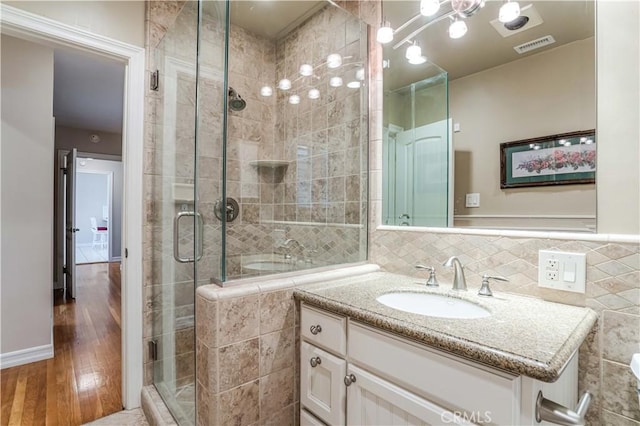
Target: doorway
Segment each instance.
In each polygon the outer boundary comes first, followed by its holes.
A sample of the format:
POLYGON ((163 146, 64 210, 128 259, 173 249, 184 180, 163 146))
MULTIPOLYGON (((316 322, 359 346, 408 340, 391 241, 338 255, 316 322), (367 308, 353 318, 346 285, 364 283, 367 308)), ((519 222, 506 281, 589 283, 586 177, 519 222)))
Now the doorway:
MULTIPOLYGON (((143 380, 142 373, 143 358, 142 351, 142 220, 143 196, 142 192, 144 89, 144 49, 92 33, 52 20, 43 20, 38 16, 0 3, 1 12, 0 17, 2 34, 34 43, 42 46, 87 52, 119 62, 123 66, 126 91, 123 103, 124 126, 121 138, 126 186, 123 199, 122 247, 128 250, 122 261, 122 325, 122 354, 122 405, 129 409, 140 406, 140 394, 143 380)), ((11 364, 5 362, 4 353, 2 367, 25 363, 12 354, 11 364)), ((46 353, 42 351, 32 355, 29 360, 47 359, 46 353)), ((52 341, 47 347, 52 347, 52 341)))

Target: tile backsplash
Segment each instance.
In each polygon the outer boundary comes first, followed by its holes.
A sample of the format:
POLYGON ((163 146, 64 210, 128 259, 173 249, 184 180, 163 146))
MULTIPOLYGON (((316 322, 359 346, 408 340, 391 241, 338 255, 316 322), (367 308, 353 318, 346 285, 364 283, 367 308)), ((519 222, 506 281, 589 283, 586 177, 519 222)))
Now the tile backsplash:
POLYGON ((502 275, 510 281, 492 283, 492 290, 526 295, 556 302, 590 307, 599 314, 599 320, 591 334, 580 350, 579 392, 590 391, 594 398, 588 413, 589 425, 640 425, 640 412, 634 378, 629 368, 630 356, 640 350, 640 244, 542 238, 530 238, 391 230, 377 230, 370 233, 370 261, 390 272, 423 277, 425 273, 415 270, 414 265, 419 263, 436 267, 441 283, 451 283, 453 277, 452 270, 441 266, 450 256, 458 256, 464 265, 470 292, 479 288, 482 274, 502 275), (586 295, 547 289, 537 287, 538 253, 542 249, 586 253, 587 262, 587 276, 586 295))

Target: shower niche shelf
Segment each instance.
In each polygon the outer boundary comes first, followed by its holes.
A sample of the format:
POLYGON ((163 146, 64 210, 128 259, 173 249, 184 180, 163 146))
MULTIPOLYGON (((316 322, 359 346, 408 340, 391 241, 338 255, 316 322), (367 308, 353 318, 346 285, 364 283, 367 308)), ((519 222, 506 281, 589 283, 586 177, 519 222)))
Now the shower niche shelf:
POLYGON ((249 162, 250 165, 260 168, 268 168, 270 169, 285 168, 289 165, 289 161, 279 160, 257 160, 249 162))

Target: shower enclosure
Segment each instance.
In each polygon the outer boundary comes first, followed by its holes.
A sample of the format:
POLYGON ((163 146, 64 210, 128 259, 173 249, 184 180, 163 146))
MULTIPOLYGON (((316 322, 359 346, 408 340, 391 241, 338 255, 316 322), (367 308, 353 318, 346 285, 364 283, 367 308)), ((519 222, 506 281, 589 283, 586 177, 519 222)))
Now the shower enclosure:
POLYGON ((430 64, 431 77, 399 88, 385 88, 384 97, 383 158, 383 223, 388 225, 445 227, 453 225, 453 156, 451 130, 451 125, 448 115, 448 74, 434 64, 430 64))
POLYGON ((367 48, 366 25, 346 11, 326 1, 237 1, 188 1, 177 4, 151 1, 150 7, 149 74, 145 176, 146 209, 145 286, 145 343, 148 347, 146 384, 153 383, 179 425, 195 424, 196 376, 194 313, 195 289, 202 284, 237 285, 237 279, 362 261, 366 259, 368 133, 367 48))

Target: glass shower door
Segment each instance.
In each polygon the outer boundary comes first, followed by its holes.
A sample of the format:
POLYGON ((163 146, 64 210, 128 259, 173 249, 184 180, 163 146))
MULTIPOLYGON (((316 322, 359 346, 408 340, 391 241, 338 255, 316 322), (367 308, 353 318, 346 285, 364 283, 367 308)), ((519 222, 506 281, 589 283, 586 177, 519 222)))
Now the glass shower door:
POLYGON ((153 364, 153 383, 179 425, 195 425, 195 290, 198 285, 221 279, 222 236, 223 224, 215 215, 215 201, 223 198, 222 169, 224 102, 224 54, 226 23, 225 2, 186 1, 152 53, 151 73, 157 69, 156 90, 149 91, 152 101, 148 115, 154 123, 152 152, 148 152, 147 179, 149 238, 151 242, 149 250, 151 277, 150 318, 153 330, 150 339, 150 354, 153 364))

